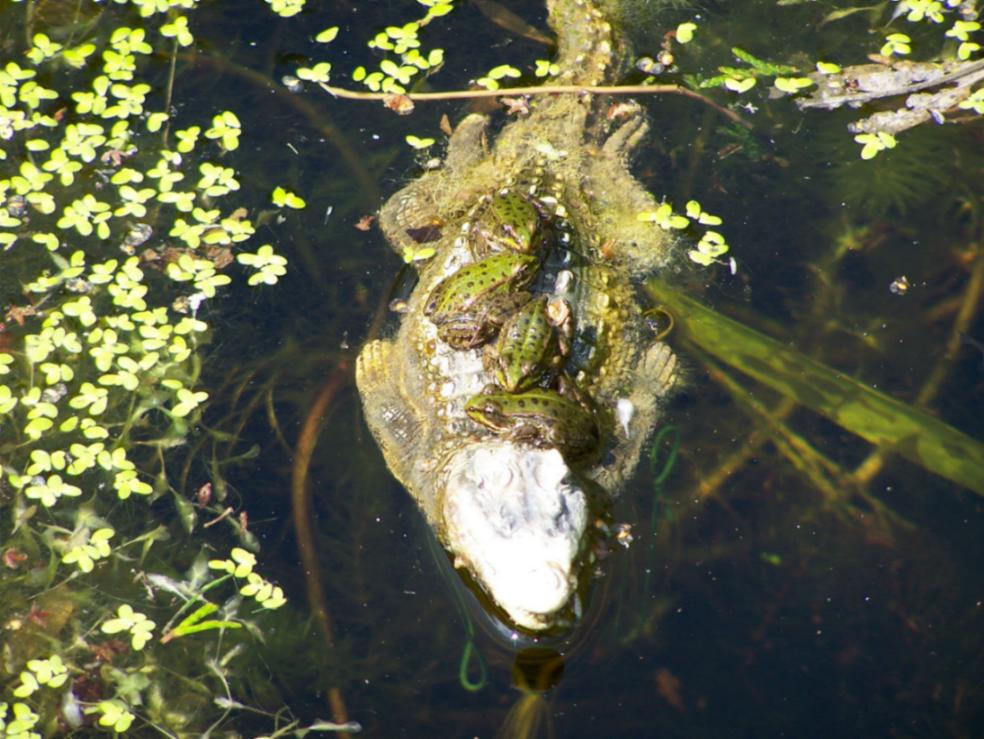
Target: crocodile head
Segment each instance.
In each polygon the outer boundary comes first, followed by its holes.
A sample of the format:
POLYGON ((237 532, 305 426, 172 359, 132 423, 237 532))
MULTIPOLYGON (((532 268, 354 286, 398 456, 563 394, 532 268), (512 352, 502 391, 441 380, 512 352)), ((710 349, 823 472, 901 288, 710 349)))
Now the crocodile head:
POLYGON ((578 584, 575 566, 588 516, 587 497, 557 449, 535 449, 502 439, 496 439, 462 448, 453 455, 448 465, 443 508, 443 525, 449 550, 454 554, 456 567, 465 567, 515 625, 535 632, 556 624, 557 614, 570 604, 578 584))

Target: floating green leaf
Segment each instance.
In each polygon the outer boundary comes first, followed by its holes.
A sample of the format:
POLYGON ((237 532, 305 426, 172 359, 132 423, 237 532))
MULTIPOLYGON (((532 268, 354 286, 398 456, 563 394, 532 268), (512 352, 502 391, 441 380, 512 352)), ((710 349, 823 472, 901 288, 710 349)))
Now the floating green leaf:
POLYGON ((337 37, 339 30, 339 26, 333 26, 328 28, 327 28, 316 35, 315 41, 319 43, 330 43, 337 37))
POLYGON ((415 149, 427 149, 435 143, 435 139, 428 137, 423 138, 410 134, 405 137, 406 142, 415 149))
POLYGON ((279 207, 288 207, 296 209, 301 209, 307 205, 302 198, 290 191, 278 185, 273 191, 271 198, 272 202, 279 207))

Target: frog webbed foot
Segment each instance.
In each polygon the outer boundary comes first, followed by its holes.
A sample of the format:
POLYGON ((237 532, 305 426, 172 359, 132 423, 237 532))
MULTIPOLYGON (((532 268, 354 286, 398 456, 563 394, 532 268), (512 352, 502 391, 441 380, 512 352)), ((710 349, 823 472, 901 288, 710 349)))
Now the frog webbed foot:
POLYGON ((409 471, 408 461, 414 458, 416 446, 422 436, 422 429, 413 407, 401 396, 397 382, 399 368, 393 366, 397 358, 394 354, 394 345, 392 341, 375 340, 366 344, 358 355, 356 366, 356 382, 361 396, 367 423, 377 441, 390 468, 398 479, 406 485, 407 475, 409 471))

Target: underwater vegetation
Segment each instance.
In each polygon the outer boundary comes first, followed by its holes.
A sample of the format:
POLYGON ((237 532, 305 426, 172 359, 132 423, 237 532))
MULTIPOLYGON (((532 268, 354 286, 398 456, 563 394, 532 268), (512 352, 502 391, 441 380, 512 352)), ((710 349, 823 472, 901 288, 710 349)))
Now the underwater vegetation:
MULTIPOLYGON (((633 170, 666 204, 638 214, 638 228, 672 229, 686 244, 665 279, 688 300, 666 295, 653 319, 686 363, 686 388, 671 410, 672 433, 654 441, 652 468, 637 476, 611 515, 618 536, 599 565, 588 629, 553 684, 511 677, 515 659, 485 636, 470 605, 458 606, 426 547, 423 526, 382 467, 351 392, 351 361, 361 340, 385 330, 390 281, 400 265, 375 232, 371 216, 387 194, 439 161, 445 140, 439 118, 461 119, 463 103, 416 99, 418 93, 512 97, 496 116, 521 115, 556 74, 539 13, 527 3, 504 3, 532 32, 491 4, 439 2, 345 3, 25 0, 0 7, 0 646, 0 732, 9 737, 105 734, 195 736, 226 731, 258 736, 357 729, 379 736, 549 732, 559 736, 762 735, 806 726, 826 735, 973 735, 982 721, 979 607, 982 508, 976 495, 887 444, 816 414, 809 387, 746 371, 755 349, 870 388, 904 409, 932 442, 941 426, 980 440, 981 356, 981 82, 965 75, 966 97, 904 132, 847 131, 846 124, 904 108, 909 89, 835 111, 794 107, 829 78, 879 60, 980 64, 974 3, 898 1, 869 9, 790 1, 671 8, 645 24, 653 3, 635 3, 625 14, 639 30, 638 66, 626 70, 626 86, 679 87, 701 97, 626 91, 611 107, 633 95, 648 111, 654 133, 633 170), (292 500, 289 482, 307 415, 324 392, 323 415, 313 419, 305 498, 292 500), (692 329, 697 317, 748 351, 709 351, 692 329), (320 85, 390 97, 386 103, 332 98, 320 85), (306 554, 294 518, 309 523, 306 554)), ((408 271, 431 256, 422 241, 401 257, 408 271)))
POLYGON ((236 202, 241 187, 232 153, 239 147, 243 124, 230 109, 187 120, 173 110, 174 67, 163 77, 149 62, 156 49, 171 57, 194 42, 184 14, 195 3, 182 0, 168 3, 136 3, 125 9, 85 3, 20 3, 3 9, 5 27, 22 31, 4 35, 0 76, 0 243, 3 247, 2 406, 0 524, 3 565, 0 596, 4 651, 0 720, 6 737, 64 734, 93 727, 121 733, 152 727, 161 732, 202 731, 238 711, 236 669, 250 660, 247 647, 260 637, 259 622, 285 604, 284 592, 257 569, 257 545, 244 516, 229 516, 218 459, 210 481, 193 490, 182 470, 181 450, 203 433, 199 421, 209 393, 201 385, 202 351, 212 338, 205 308, 237 278, 252 286, 273 285, 285 272, 286 260, 269 245, 246 246, 256 229, 249 215, 267 196, 256 192, 236 202))

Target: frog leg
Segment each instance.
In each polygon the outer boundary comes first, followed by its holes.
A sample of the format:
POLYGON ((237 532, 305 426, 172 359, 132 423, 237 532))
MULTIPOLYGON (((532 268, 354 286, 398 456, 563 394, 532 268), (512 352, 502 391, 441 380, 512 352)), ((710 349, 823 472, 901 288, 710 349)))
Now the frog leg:
POLYGON ((614 432, 617 446, 612 454, 606 457, 614 463, 599 465, 592 470, 590 476, 605 489, 618 490, 634 472, 644 446, 658 422, 664 401, 668 397, 679 380, 679 370, 675 355, 666 343, 656 341, 644 351, 635 368, 636 380, 630 384, 634 389, 627 397, 617 399, 615 411, 616 419, 614 432))
POLYGON ((409 487, 410 462, 416 454, 416 442, 422 435, 421 425, 410 404, 400 396, 398 383, 393 373, 399 370, 394 365, 394 342, 387 340, 375 340, 366 344, 359 353, 356 365, 356 382, 360 394, 367 423, 377 441, 389 468, 405 487, 409 487))
POLYGON ((540 448, 549 445, 540 429, 528 424, 519 423, 508 432, 507 436, 511 441, 540 448))

